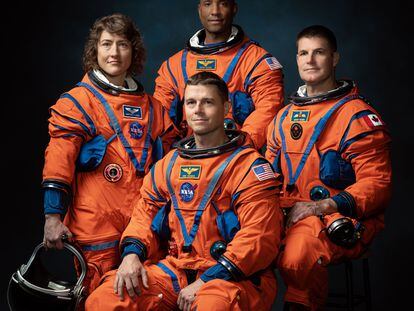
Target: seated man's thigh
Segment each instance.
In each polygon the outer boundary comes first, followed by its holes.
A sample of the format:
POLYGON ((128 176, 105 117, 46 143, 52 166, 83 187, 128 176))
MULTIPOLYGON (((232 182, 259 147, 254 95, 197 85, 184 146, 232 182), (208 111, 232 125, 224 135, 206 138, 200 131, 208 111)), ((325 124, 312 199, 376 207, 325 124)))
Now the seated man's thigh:
POLYGON ((218 279, 210 281, 203 285, 197 294, 191 310, 201 310, 205 311, 212 310, 220 311, 229 310, 269 310, 276 296, 276 281, 273 275, 266 275, 261 277, 261 283, 260 288, 248 280, 239 282, 232 282, 218 279))
POLYGON ((114 293, 114 287, 113 287, 116 275, 116 270, 110 271, 103 277, 100 285, 86 300, 86 311, 99 310, 171 310, 177 307, 176 302, 179 294, 175 292, 171 281, 171 277, 155 265, 145 266, 147 272, 149 289, 144 288, 140 277, 139 281, 141 292, 140 296, 136 296, 134 300, 130 298, 125 288, 123 294, 124 298, 122 302, 119 296, 114 293))

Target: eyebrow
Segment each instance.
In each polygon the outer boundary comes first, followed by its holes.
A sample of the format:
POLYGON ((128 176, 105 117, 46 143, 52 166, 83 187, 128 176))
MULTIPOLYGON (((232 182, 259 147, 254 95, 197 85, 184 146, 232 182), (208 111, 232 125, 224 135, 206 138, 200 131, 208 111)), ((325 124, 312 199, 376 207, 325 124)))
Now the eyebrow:
MULTIPOLYGON (((114 42, 115 40, 104 38, 106 39, 101 39, 100 42, 108 41, 109 42, 114 42)), ((128 43, 130 41, 126 39, 122 39, 115 42, 121 43, 124 42, 128 43)))
MULTIPOLYGON (((202 100, 200 101, 209 100, 214 101, 214 98, 212 97, 204 97, 200 99, 202 100)), ((194 101, 197 100, 191 97, 187 99, 185 99, 186 102, 192 100, 194 101)))

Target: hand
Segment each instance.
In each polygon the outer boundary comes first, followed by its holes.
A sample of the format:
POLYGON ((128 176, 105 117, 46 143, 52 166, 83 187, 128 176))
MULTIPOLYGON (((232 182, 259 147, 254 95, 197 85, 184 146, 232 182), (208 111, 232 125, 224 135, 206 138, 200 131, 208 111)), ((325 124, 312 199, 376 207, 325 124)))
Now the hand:
POLYGON ((139 284, 139 277, 141 277, 143 285, 147 290, 149 288, 148 283, 148 279, 147 272, 136 254, 132 253, 125 256, 117 271, 115 280, 113 285, 114 293, 119 296, 121 301, 125 300, 124 299, 123 288, 125 284, 125 286, 128 294, 132 300, 135 300, 135 295, 141 295, 141 290, 139 284))
POLYGON ((66 226, 62 223, 60 214, 45 214, 44 236, 43 240, 46 248, 52 248, 63 249, 62 236, 67 236, 68 239, 72 238, 72 234, 66 226))
POLYGON ((199 278, 191 284, 181 290, 178 297, 177 304, 178 305, 180 310, 189 311, 190 311, 191 307, 192 304, 195 299, 196 294, 204 283, 204 281, 203 281, 199 278))
POLYGON ((337 212, 337 206, 335 202, 330 198, 319 201, 303 202, 296 202, 289 212, 287 221, 286 225, 288 228, 297 222, 301 220, 310 216, 319 216, 323 215, 330 214, 337 212))

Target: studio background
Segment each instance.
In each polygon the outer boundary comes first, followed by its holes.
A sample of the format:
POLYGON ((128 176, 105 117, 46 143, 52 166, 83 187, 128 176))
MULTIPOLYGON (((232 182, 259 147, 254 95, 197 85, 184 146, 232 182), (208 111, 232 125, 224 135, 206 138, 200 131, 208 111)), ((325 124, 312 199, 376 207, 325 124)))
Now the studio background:
MULTIPOLYGON (((40 1, 29 4, 14 2, 3 8, 3 12, 12 22, 3 22, 2 53, 3 74, 1 115, 3 145, 2 150, 2 197, 3 201, 2 236, 1 310, 6 310, 6 288, 10 276, 21 264, 26 263, 34 248, 42 240, 43 220, 40 188, 44 150, 48 142, 47 129, 48 109, 62 93, 70 89, 82 78, 81 59, 84 43, 90 27, 97 18, 117 11, 131 16, 143 34, 147 52, 147 59, 144 74, 139 78, 148 93, 152 94, 157 70, 165 59, 184 47, 186 40, 201 26, 197 14, 197 1, 165 1, 161 0, 143 1, 102 1, 40 1)), ((414 148, 412 94, 413 90, 410 74, 413 70, 412 17, 413 7, 407 0, 384 3, 373 1, 330 1, 270 0, 256 1, 238 0, 239 10, 235 20, 252 39, 256 40, 279 60, 284 67, 285 96, 291 93, 302 83, 297 75, 295 37, 301 29, 312 24, 324 24, 335 32, 341 57, 336 76, 355 79, 363 95, 367 97, 389 126, 393 140, 392 150, 393 170, 393 200, 386 213, 386 228, 373 243, 370 260, 371 280, 374 310, 395 310, 411 304, 410 293, 413 260, 414 210, 411 201, 412 171, 409 150, 414 148)), ((331 276, 333 285, 343 282, 342 270, 334 270, 331 276)), ((275 309, 280 310, 281 303, 277 302, 275 309)))

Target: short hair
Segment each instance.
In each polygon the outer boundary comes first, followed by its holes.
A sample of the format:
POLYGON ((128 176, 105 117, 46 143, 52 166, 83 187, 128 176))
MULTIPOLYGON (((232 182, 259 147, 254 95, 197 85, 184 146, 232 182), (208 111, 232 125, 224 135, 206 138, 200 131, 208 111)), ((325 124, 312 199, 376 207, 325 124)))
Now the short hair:
POLYGON ((226 83, 221 77, 216 74, 212 72, 205 71, 201 71, 201 72, 195 74, 190 77, 187 81, 185 87, 189 85, 195 86, 196 85, 212 85, 216 86, 219 92, 220 97, 224 100, 222 101, 228 101, 229 93, 228 88, 226 83))
POLYGON ((320 25, 313 25, 303 29, 303 30, 298 33, 296 40, 296 46, 298 46, 298 42, 301 38, 305 37, 307 38, 316 37, 320 37, 326 39, 331 49, 335 52, 337 51, 337 41, 335 36, 333 32, 328 28, 324 26, 320 25))
POLYGON ((83 70, 87 72, 93 69, 99 69, 97 57, 97 48, 100 36, 104 30, 110 33, 124 36, 131 42, 132 48, 132 59, 131 64, 127 71, 130 75, 142 73, 146 57, 146 53, 143 42, 142 36, 131 18, 119 13, 109 15, 97 19, 90 30, 89 35, 84 48, 83 59, 83 70))
MULTIPOLYGON (((237 3, 236 2, 236 0, 229 0, 227 1, 233 4, 237 3)), ((201 1, 203 0, 198 0, 199 3, 203 2, 201 1)))

